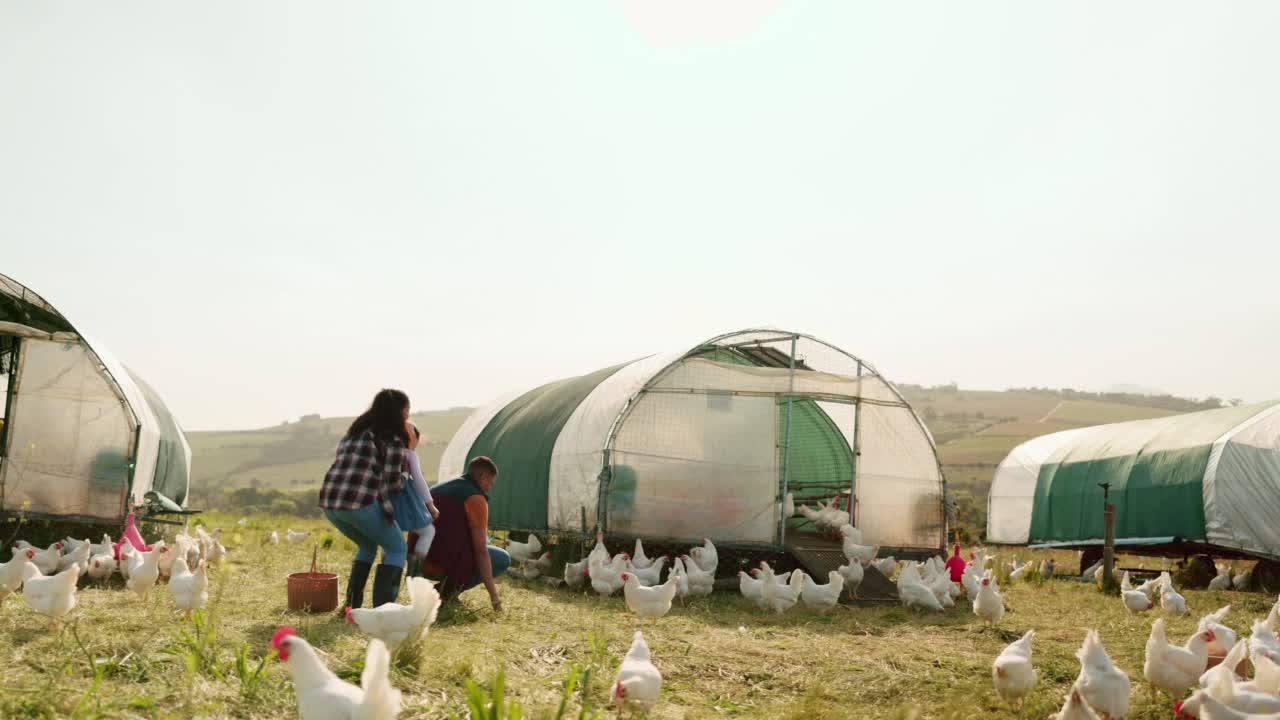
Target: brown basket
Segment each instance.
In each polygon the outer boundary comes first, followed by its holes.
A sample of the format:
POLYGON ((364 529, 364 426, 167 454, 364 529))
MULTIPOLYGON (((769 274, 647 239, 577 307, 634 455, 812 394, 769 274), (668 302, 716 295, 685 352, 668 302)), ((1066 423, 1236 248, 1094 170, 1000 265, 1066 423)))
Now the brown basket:
POLYGON ((338 576, 333 573, 325 573, 317 572, 317 560, 318 546, 313 551, 313 557, 310 572, 291 573, 287 579, 288 610, 317 613, 324 613, 334 611, 338 605, 338 576))

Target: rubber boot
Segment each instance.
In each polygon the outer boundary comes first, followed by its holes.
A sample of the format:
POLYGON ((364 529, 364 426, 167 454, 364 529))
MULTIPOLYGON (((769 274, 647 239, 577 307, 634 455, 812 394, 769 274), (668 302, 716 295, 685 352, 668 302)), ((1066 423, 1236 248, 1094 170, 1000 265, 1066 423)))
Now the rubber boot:
POLYGON ((403 568, 398 566, 392 566, 384 563, 378 565, 375 572, 373 587, 373 598, 372 607, 378 607, 384 604, 394 603, 398 596, 403 568))
MULTIPOLYGON (((366 583, 373 564, 367 561, 353 560, 346 594, 345 607, 358 608, 362 606, 366 583)), ((339 612, 345 612, 341 607, 339 612)))

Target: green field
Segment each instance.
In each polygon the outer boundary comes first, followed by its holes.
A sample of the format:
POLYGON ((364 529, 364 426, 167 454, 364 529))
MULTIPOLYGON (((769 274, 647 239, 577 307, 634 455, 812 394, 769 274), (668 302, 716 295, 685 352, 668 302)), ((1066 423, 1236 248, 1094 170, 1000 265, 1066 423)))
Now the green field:
MULTIPOLYGON (((1087 628, 1099 628, 1110 656, 1133 679, 1133 720, 1170 718, 1169 701, 1151 702, 1141 675, 1145 639, 1156 613, 1137 617, 1091 585, 1068 579, 1006 586, 1008 613, 997 629, 985 629, 964 603, 942 615, 917 615, 895 606, 840 608, 825 616, 797 608, 782 616, 764 613, 732 592, 692 601, 654 624, 628 616, 622 599, 574 593, 507 577, 498 580, 506 611, 495 615, 479 590, 463 595, 463 606, 433 627, 416 657, 410 652, 398 662, 391 681, 405 694, 402 718, 466 717, 466 680, 486 686, 504 672, 508 697, 522 704, 525 718, 552 718, 572 666, 593 671, 584 698, 597 707, 604 703, 615 669, 636 628, 644 631, 665 679, 663 697, 651 718, 1042 718, 1058 708, 1079 667, 1073 654, 1087 628), (1033 658, 1040 677, 1024 711, 1014 712, 998 700, 991 687, 991 662, 1000 649, 1030 627, 1037 630, 1033 658)), ((211 588, 210 635, 197 640, 190 622, 181 621, 167 592, 159 586, 148 603, 117 586, 81 588, 75 608, 60 631, 50 631, 18 595, 0 607, 0 645, 6 652, 0 718, 295 718, 293 687, 286 666, 267 657, 274 628, 287 623, 323 652, 323 660, 344 679, 357 679, 367 639, 335 615, 309 616, 286 610, 285 576, 308 566, 313 544, 266 546, 262 540, 271 529, 312 529, 320 542, 329 530, 323 522, 257 515, 238 528, 234 516, 210 515, 204 521, 225 527, 231 562, 211 588), (244 671, 237 669, 236 652, 245 654, 244 671)), ((1193 615, 1168 619, 1170 639, 1183 642, 1201 614, 1231 602, 1227 624, 1240 631, 1267 612, 1271 598, 1256 594, 1185 591, 1193 615)), ((319 553, 322 569, 344 574, 352 548, 341 538, 319 553)), ((1066 567, 1076 563, 1068 554, 1057 554, 1066 567)), ((575 715, 582 696, 568 702, 575 715)))
MULTIPOLYGON (((1080 426, 1167 415, 1174 412, 1201 409, 1194 401, 1131 395, 1096 396, 1072 391, 1032 390, 987 391, 905 385, 900 388, 934 435, 947 479, 958 499, 967 505, 961 509, 962 521, 975 532, 984 526, 985 496, 996 465, 1017 444, 1040 435, 1080 426)), ((317 488, 332 458, 333 449, 350 419, 309 416, 280 426, 247 431, 189 433, 193 452, 193 499, 195 506, 217 505, 218 493, 238 488, 259 488, 289 492, 317 488)), ((416 414, 413 418, 425 436, 418 450, 427 480, 434 481, 439 458, 452 435, 470 413, 468 408, 453 409, 416 414)))

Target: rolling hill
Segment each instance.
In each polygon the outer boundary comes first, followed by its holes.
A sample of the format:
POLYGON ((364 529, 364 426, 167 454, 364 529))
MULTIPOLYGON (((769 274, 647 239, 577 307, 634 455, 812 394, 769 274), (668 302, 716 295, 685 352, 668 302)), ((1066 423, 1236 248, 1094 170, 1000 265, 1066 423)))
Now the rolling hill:
MULTIPOLYGON (((962 390, 954 386, 927 387, 905 384, 899 387, 933 433, 951 491, 957 502, 961 526, 973 532, 985 526, 986 496, 994 468, 1014 446, 1033 437, 1075 427, 1160 416, 1218 406, 1216 398, 1202 401, 1121 393, 1088 393, 1071 390, 1023 389, 1000 391, 962 390)), ((275 427, 241 431, 189 433, 193 454, 192 504, 196 506, 225 506, 220 500, 229 491, 252 489, 290 493, 317 488, 331 460, 334 447, 352 418, 327 418, 311 415, 275 427)), ((419 450, 425 475, 433 481, 441 452, 470 411, 467 407, 414 414, 413 419, 424 435, 419 450)))

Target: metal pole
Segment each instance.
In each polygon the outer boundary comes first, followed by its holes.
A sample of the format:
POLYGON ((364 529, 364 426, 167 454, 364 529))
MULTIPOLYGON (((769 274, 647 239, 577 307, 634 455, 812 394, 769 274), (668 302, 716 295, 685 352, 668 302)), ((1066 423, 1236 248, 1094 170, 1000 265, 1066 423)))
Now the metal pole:
POLYGON ((1115 520, 1115 506, 1109 503, 1109 493, 1110 483, 1098 483, 1104 492, 1104 508, 1103 512, 1104 526, 1104 539, 1103 558, 1104 588, 1109 592, 1116 584, 1114 577, 1115 520))
MULTIPOLYGON (((791 428, 795 373, 795 358, 797 342, 797 336, 791 335, 789 386, 786 409, 785 438, 783 449, 783 463, 781 499, 784 503, 788 492, 789 476, 789 454, 791 442, 791 428)), ((783 512, 779 511, 779 543, 784 545, 785 539, 787 518, 781 517, 783 512)))
POLYGON ((861 398, 861 383, 863 372, 863 363, 858 359, 857 364, 857 378, 856 393, 859 397, 854 406, 854 423, 852 441, 852 471, 850 479, 850 501, 852 506, 850 510, 850 518, 852 523, 859 526, 858 519, 853 513, 861 510, 859 504, 855 502, 857 483, 858 460, 860 455, 860 419, 862 403, 861 398))

